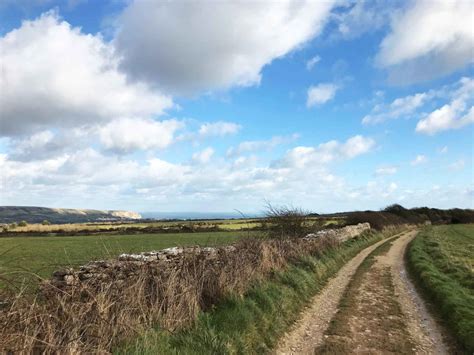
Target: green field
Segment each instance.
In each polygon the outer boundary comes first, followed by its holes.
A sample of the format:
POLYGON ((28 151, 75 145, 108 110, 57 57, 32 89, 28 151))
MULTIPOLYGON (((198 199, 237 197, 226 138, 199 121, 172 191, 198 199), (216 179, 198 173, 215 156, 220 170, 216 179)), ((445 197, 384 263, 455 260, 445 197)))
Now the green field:
POLYGON ((231 243, 248 234, 247 232, 234 231, 230 232, 164 234, 107 235, 103 236, 98 235, 63 237, 46 237, 42 236, 34 237, 22 237, 0 238, 0 276, 10 278, 18 274, 25 276, 35 274, 45 278, 50 276, 53 271, 66 266, 76 266, 87 263, 88 261, 115 257, 120 254, 156 250, 174 246, 197 245, 215 245, 231 243))
POLYGON ((99 231, 108 232, 120 230, 125 231, 130 228, 136 229, 157 228, 173 229, 185 227, 197 231, 201 229, 203 230, 211 228, 216 228, 224 231, 229 230, 249 229, 261 227, 262 223, 262 219, 229 219, 227 220, 198 220, 158 221, 136 222, 125 223, 115 222, 102 223, 98 222, 84 223, 56 224, 48 224, 44 225, 38 223, 21 226, 17 224, 12 224, 3 227, 8 231, 13 232, 40 232, 53 233, 62 231, 67 232, 89 231, 94 232, 99 231))
MULTIPOLYGON (((197 232, 201 231, 205 232, 211 229, 219 231, 261 229, 262 227, 272 225, 261 218, 242 218, 240 219, 206 220, 198 220, 152 221, 123 223, 117 222, 99 223, 101 222, 58 224, 42 224, 38 223, 21 226, 17 224, 0 225, 0 235, 7 232, 28 233, 79 233, 93 233, 97 232, 110 233, 118 232, 121 234, 133 233, 142 230, 146 233, 146 229, 151 228, 161 228, 165 230, 177 230, 184 228, 197 232)), ((344 223, 345 218, 332 218, 308 217, 305 223, 306 227, 317 226, 325 226, 329 224, 339 224, 344 223)))
POLYGON ((443 226, 429 227, 422 230, 409 247, 407 258, 409 268, 412 275, 424 292, 425 296, 431 300, 436 310, 461 346, 470 353, 474 353, 474 225, 445 225, 443 226))

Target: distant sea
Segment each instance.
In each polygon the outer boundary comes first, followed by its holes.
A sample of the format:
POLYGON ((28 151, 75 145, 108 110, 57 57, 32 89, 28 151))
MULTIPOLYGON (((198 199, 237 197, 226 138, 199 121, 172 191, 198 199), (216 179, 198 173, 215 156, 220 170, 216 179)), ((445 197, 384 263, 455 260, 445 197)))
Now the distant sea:
POLYGON ((242 217, 249 218, 260 217, 262 214, 254 213, 244 213, 243 217, 239 212, 140 212, 143 218, 156 219, 180 219, 184 220, 195 219, 221 219, 244 218, 242 217))

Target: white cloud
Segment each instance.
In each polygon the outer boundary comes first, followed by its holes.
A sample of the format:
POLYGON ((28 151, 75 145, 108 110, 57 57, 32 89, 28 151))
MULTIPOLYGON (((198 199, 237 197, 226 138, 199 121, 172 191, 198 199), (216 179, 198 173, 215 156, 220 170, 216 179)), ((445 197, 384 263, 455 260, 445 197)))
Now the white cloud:
POLYGON ((474 106, 472 105, 474 102, 474 79, 465 77, 463 77, 454 85, 444 91, 448 91, 446 95, 452 100, 450 102, 432 112, 418 122, 416 129, 417 132, 432 135, 442 131, 462 128, 463 127, 474 122, 474 106))
POLYGON ((384 166, 376 169, 375 174, 375 175, 379 176, 386 175, 393 175, 397 173, 398 169, 396 166, 384 166))
POLYGON ((360 135, 356 135, 348 139, 340 148, 340 150, 344 157, 349 158, 349 159, 368 152, 375 146, 375 142, 373 139, 365 137, 360 135))
POLYGON ((311 71, 316 64, 320 62, 321 58, 321 57, 316 55, 316 56, 313 57, 309 59, 306 63, 306 69, 309 71, 311 71))
POLYGON ((200 126, 198 133, 199 137, 206 137, 219 136, 221 137, 227 135, 232 135, 238 133, 242 127, 240 125, 235 123, 223 121, 218 121, 211 123, 206 123, 200 126))
POLYGON ((28 138, 20 142, 17 146, 18 149, 23 151, 24 150, 34 150, 38 148, 40 148, 49 143, 53 140, 54 136, 54 135, 51 131, 47 130, 45 131, 37 132, 28 138))
POLYGON ((371 113, 363 117, 362 122, 364 124, 375 124, 383 122, 387 120, 410 117, 432 97, 432 95, 427 93, 416 93, 418 94, 411 95, 396 99, 388 105, 377 105, 372 109, 371 113))
POLYGON ((297 1, 290 0, 274 2, 206 2, 172 1, 174 2, 132 1, 119 19, 120 29, 115 41, 116 46, 123 58, 122 68, 133 78, 145 81, 174 92, 189 93, 217 89, 225 89, 235 86, 247 86, 259 84, 261 77, 261 69, 275 59, 301 47, 305 43, 319 34, 327 20, 335 1, 297 1))
POLYGON ((21 161, 29 161, 50 159, 74 150, 81 149, 91 143, 91 139, 96 139, 96 128, 89 128, 81 127, 81 129, 76 128, 64 130, 49 130, 41 131, 28 135, 18 136, 7 138, 9 159, 21 161))
POLYGON ((164 109, 172 106, 172 98, 150 91, 143 83, 129 84, 124 75, 117 70, 118 62, 113 47, 103 41, 100 35, 84 35, 79 28, 73 28, 66 22, 59 19, 57 13, 49 12, 32 21, 24 21, 21 27, 8 33, 0 39, 0 53, 2 53, 2 74, 0 78, 0 85, 2 92, 0 96, 0 134, 8 136, 61 127, 74 127, 112 120, 117 117, 137 117, 163 113, 164 109))
POLYGON ((192 157, 194 161, 201 164, 205 164, 209 162, 214 154, 214 149, 210 147, 207 148, 199 152, 194 153, 192 157))
POLYGON ((302 168, 311 165, 318 165, 320 166, 336 160, 345 159, 351 159, 359 155, 367 153, 375 146, 375 140, 365 137, 357 135, 350 138, 345 142, 343 143, 333 140, 319 145, 315 147, 308 147, 302 146, 296 147, 288 151, 284 157, 274 163, 274 166, 287 168, 291 167, 302 168))
POLYGON ((110 122, 99 130, 100 140, 106 149, 112 150, 121 153, 128 153, 137 150, 145 150, 155 148, 162 149, 167 147, 174 142, 174 133, 185 126, 182 122, 175 120, 156 121, 149 119, 129 119, 125 118, 110 122))
POLYGON ((312 86, 308 88, 307 95, 307 100, 306 105, 308 108, 312 107, 316 105, 323 104, 331 100, 335 97, 336 91, 338 90, 338 86, 334 84, 328 83, 323 83, 325 84, 320 84, 316 86, 312 86))
POLYGON ((268 140, 249 141, 245 141, 241 143, 236 147, 229 148, 227 152, 227 156, 237 156, 246 153, 259 151, 266 150, 270 150, 279 145, 293 142, 299 138, 299 134, 294 134, 290 136, 275 136, 268 140))
POLYGON ((337 27, 338 34, 346 39, 351 39, 359 36, 366 32, 373 32, 379 29, 385 25, 394 11, 393 4, 387 1, 373 0, 346 0, 341 3, 341 11, 332 14, 333 20, 337 27))
POLYGON ((415 166, 420 165, 426 163, 428 160, 426 156, 424 155, 417 155, 415 159, 411 161, 410 165, 415 166))
POLYGON ((474 101, 474 79, 463 77, 455 83, 443 86, 440 88, 432 89, 427 92, 418 93, 395 99, 389 104, 385 104, 379 103, 375 105, 369 114, 363 117, 362 124, 377 124, 391 119, 410 118, 417 116, 425 115, 418 123, 415 130, 420 133, 433 134, 444 130, 461 128, 473 122, 474 118, 472 104, 474 101), (447 102, 446 104, 427 115, 426 113, 421 114, 420 111, 427 103, 439 105, 440 102, 447 102))
POLYGON ((431 113, 426 117, 422 119, 417 123, 416 132, 432 135, 442 131, 462 128, 463 127, 474 122, 474 105, 467 109, 465 103, 461 100, 455 100, 448 104, 447 104, 431 113))
POLYGON ((381 66, 391 68, 391 81, 395 83, 411 83, 439 77, 466 66, 473 62, 472 49, 474 45, 474 32, 472 28, 472 2, 463 0, 439 1, 416 0, 402 12, 393 18, 391 25, 391 31, 382 41, 376 61, 381 66))
POLYGON ((352 209, 355 197, 360 208, 379 208, 388 204, 388 200, 405 200, 413 206, 422 205, 441 207, 472 207, 472 185, 442 186, 435 191, 431 187, 408 189, 395 182, 385 183, 368 182, 367 187, 355 185, 352 179, 348 181, 330 171, 329 162, 341 162, 347 158, 339 149, 345 142, 329 141, 313 148, 321 154, 325 153, 332 156, 325 161, 311 159, 305 164, 296 165, 260 164, 252 157, 239 158, 237 162, 211 159, 207 164, 173 163, 157 158, 144 161, 122 156, 104 155, 94 149, 87 149, 41 161, 11 161, 6 154, 0 154, 0 170, 2 174, 0 181, 0 205, 20 204, 60 206, 65 207, 121 208, 141 211, 174 210, 229 211, 236 208, 246 211, 257 211, 265 198, 277 204, 294 203, 308 209, 319 211, 338 211, 352 209))

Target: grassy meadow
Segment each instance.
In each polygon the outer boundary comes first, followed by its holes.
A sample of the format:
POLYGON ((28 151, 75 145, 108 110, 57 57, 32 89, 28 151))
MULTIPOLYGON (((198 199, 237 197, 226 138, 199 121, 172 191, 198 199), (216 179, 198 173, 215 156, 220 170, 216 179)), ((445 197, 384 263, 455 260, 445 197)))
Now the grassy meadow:
POLYGON ((469 353, 474 353, 474 225, 447 225, 424 228, 410 245, 407 255, 407 262, 411 273, 427 298, 432 301, 435 309, 459 343, 469 353))
POLYGON ((91 260, 105 259, 115 257, 122 253, 132 253, 155 250, 176 246, 197 245, 217 245, 235 242, 240 238, 249 234, 249 232, 239 231, 228 231, 226 232, 180 233, 116 235, 56 236, 24 236, 0 238, 0 273, 3 277, 19 279, 25 277, 29 279, 34 278, 33 273, 45 278, 50 276, 52 272, 62 267, 77 266, 86 263, 91 260))

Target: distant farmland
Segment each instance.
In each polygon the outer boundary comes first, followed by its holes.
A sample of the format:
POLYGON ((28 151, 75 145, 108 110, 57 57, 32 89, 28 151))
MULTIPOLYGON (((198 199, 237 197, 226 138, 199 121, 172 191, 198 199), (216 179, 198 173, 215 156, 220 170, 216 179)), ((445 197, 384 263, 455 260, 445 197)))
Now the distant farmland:
POLYGON ((121 235, 98 235, 63 237, 51 236, 37 236, 0 238, 0 274, 7 278, 19 281, 24 278, 31 280, 35 278, 34 274, 47 279, 52 272, 62 267, 71 267, 84 264, 91 260, 107 259, 115 257, 122 253, 133 253, 161 249, 176 246, 198 245, 205 246, 226 244, 234 242, 249 233, 240 231, 230 231, 232 232, 192 233, 181 233, 121 235))

